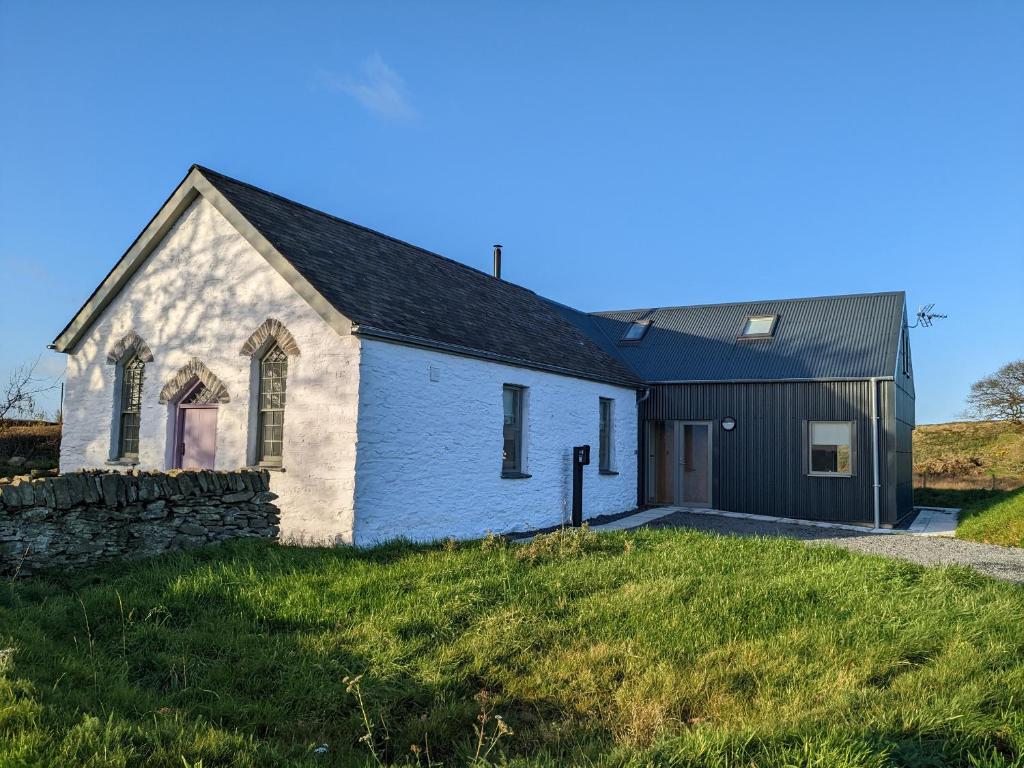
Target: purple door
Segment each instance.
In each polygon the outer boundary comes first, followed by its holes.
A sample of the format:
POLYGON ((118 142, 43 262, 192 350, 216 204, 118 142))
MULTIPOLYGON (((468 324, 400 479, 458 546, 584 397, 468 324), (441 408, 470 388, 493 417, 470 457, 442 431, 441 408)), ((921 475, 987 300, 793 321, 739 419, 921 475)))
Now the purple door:
POLYGON ((181 415, 179 453, 180 457, 179 466, 185 469, 214 469, 216 442, 217 408, 201 407, 182 407, 180 411, 181 415))

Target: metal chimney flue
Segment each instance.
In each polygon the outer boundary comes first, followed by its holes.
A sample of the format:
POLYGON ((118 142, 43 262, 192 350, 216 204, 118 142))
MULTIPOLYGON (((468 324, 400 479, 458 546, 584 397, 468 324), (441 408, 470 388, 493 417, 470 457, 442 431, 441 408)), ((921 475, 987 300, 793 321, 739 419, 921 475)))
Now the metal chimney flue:
POLYGON ((502 244, 494 244, 493 249, 493 276, 498 279, 501 279, 502 244))

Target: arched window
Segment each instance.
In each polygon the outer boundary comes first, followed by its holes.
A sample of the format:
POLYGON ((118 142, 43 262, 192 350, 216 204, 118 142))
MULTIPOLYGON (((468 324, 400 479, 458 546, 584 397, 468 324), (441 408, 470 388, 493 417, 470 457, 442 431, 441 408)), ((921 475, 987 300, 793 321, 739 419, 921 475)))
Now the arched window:
POLYGON ((282 462, 284 418, 286 398, 286 386, 288 363, 288 357, 278 344, 273 344, 260 359, 259 366, 258 414, 257 425, 257 459, 260 464, 280 466, 282 462))
POLYGON ((133 355, 122 364, 121 376, 118 442, 118 458, 137 459, 139 451, 139 439, 142 393, 145 363, 139 355, 133 355))

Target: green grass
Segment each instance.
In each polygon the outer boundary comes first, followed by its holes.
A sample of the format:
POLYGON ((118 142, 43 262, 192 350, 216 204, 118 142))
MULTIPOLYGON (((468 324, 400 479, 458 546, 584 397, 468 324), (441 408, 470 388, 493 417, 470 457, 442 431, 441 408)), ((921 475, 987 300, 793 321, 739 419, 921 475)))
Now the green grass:
POLYGON ((1024 484, 1024 428, 1007 422, 977 421, 918 426, 914 432, 914 472, 928 473, 934 481, 945 475, 965 480, 974 479, 980 482, 992 477, 1016 480, 1015 485, 1024 484))
MULTIPOLYGON (((262 543, 241 543, 81 574, 0 585, 0 673, 0 765, 176 766, 374 765, 359 707, 343 678, 358 675, 378 757, 385 763, 416 764, 412 744, 448 766, 469 764, 476 751, 477 695, 483 688, 514 733, 501 737, 488 759, 515 765, 673 766, 862 766, 1021 765, 1024 750, 1024 589, 957 568, 937 570, 779 539, 740 539, 676 530, 544 540, 528 550, 494 541, 429 548, 398 544, 372 550, 291 548, 262 543), (318 744, 330 746, 327 755, 311 756, 318 744)), ((494 745, 491 719, 483 749, 494 745)))
POLYGON ((927 489, 915 489, 914 501, 918 506, 960 507, 961 511, 957 532, 958 537, 997 545, 1024 547, 1024 488, 1014 491, 927 489))

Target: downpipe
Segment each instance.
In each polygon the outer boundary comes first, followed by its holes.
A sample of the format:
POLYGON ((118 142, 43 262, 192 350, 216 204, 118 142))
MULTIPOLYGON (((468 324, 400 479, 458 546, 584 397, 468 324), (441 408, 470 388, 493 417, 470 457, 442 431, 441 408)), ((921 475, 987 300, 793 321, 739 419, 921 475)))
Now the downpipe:
POLYGON ((649 468, 647 455, 649 448, 646 444, 645 424, 641 416, 641 405, 651 397, 652 387, 646 387, 642 396, 638 396, 636 402, 637 432, 637 461, 638 465, 637 480, 637 506, 643 506, 647 500, 646 488, 648 483, 647 475, 649 468))
POLYGON ((881 528, 880 515, 880 487, 879 431, 878 396, 878 378, 872 376, 870 380, 871 390, 871 412, 872 434, 873 474, 874 526, 876 530, 881 528))

